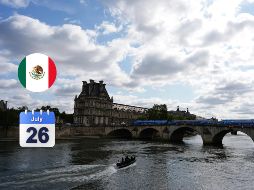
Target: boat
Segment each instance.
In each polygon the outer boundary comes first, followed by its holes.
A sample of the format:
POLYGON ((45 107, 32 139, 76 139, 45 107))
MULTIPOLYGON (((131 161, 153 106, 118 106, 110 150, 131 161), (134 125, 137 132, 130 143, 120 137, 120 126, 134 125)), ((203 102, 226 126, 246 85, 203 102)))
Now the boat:
POLYGON ((126 167, 136 162, 136 158, 135 157, 131 157, 131 158, 126 157, 124 160, 122 157, 122 162, 120 162, 116 163, 116 165, 118 169, 126 167))

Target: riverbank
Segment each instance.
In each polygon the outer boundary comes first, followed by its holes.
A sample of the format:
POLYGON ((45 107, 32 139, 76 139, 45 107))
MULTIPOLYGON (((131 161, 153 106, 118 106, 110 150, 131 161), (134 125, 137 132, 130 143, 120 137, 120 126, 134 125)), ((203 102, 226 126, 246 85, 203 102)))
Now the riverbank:
MULTIPOLYGON (((82 138, 84 137, 89 138, 98 138, 102 136, 105 136, 105 127, 76 127, 64 126, 62 127, 56 127, 55 130, 56 139, 60 139, 59 140, 63 139, 82 138)), ((19 127, 15 126, 3 127, 0 126, 0 139, 18 139, 19 137, 19 127)))
MULTIPOLYGON (((71 140, 86 139, 98 139, 102 137, 98 136, 76 136, 74 137, 60 137, 55 140, 58 141, 71 140)), ((4 138, 0 138, 0 142, 14 142, 19 141, 19 138, 10 138, 2 137, 4 138)))

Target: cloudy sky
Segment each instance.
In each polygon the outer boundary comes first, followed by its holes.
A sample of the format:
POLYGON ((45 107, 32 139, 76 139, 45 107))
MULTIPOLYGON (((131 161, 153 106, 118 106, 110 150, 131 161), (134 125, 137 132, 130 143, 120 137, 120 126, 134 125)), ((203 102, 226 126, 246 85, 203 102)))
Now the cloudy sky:
POLYGON ((92 79, 105 81, 110 95, 114 97, 115 102, 140 106, 150 107, 155 103, 164 103, 168 105, 169 110, 174 110, 178 104, 182 109, 189 107, 190 111, 203 117, 232 118, 254 118, 254 82, 253 78, 254 74, 254 0, 110 0, 100 1, 96 0, 0 0, 0 99, 9 100, 9 107, 14 107, 26 105, 31 109, 46 105, 55 106, 70 113, 73 112, 73 100, 75 95, 80 93, 82 81, 92 79), (48 91, 40 93, 32 93, 23 88, 18 81, 17 74, 18 65, 25 56, 36 52, 44 53, 49 56, 55 61, 58 71, 57 81, 48 91))

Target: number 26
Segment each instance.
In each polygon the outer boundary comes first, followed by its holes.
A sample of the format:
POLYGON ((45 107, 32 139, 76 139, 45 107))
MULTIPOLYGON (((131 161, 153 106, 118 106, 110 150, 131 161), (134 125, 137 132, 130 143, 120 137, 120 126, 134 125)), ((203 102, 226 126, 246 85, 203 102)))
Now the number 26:
MULTIPOLYGON (((38 138, 41 143, 47 143, 49 139, 49 135, 46 133, 50 130, 47 129, 49 128, 43 127, 38 131, 38 138)), ((25 131, 29 133, 32 131, 32 133, 28 139, 27 139, 26 143, 37 143, 37 139, 34 139, 34 137, 35 137, 37 133, 37 129, 34 127, 30 127, 25 131)))

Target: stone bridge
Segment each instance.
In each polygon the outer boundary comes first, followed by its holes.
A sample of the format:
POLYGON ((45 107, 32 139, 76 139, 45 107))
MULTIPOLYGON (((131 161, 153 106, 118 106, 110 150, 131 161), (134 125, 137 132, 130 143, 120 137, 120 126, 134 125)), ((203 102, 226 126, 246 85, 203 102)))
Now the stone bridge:
MULTIPOLYGON (((68 126, 62 127, 56 127, 56 139, 69 137, 86 136, 116 137, 127 138, 148 139, 161 140, 165 140, 171 142, 182 142, 183 138, 186 134, 195 132, 201 136, 204 145, 212 145, 221 146, 223 138, 227 133, 240 131, 244 133, 254 140, 254 127, 244 127, 210 126, 202 126, 180 125, 170 125, 166 126, 123 126, 91 127, 72 127, 68 126)), ((7 127, 0 127, 0 138, 8 137, 11 138, 19 138, 19 127, 9 127, 7 131, 7 127)))
POLYGON ((172 126, 136 126, 114 127, 105 127, 105 135, 111 137, 137 138, 144 139, 162 139, 167 140, 170 142, 182 142, 184 136, 190 132, 192 133, 194 132, 200 135, 203 141, 203 145, 212 145, 221 146, 223 138, 227 133, 240 131, 246 134, 254 141, 254 127, 241 127, 219 126, 198 126, 178 125, 174 125, 176 126, 170 125, 172 126))

